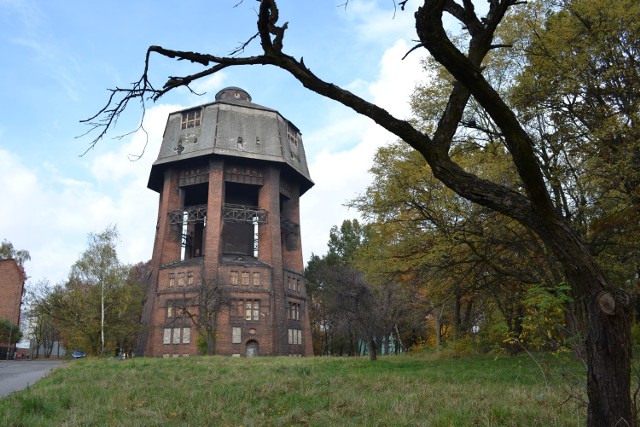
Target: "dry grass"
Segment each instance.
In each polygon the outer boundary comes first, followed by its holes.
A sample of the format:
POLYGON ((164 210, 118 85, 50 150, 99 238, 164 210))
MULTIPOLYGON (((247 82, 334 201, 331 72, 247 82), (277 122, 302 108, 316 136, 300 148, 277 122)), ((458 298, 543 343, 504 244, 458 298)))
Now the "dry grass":
POLYGON ((584 410, 570 401, 560 374, 578 369, 573 363, 562 364, 552 356, 541 357, 551 368, 545 373, 528 357, 443 360, 423 355, 387 356, 373 363, 363 358, 268 358, 246 359, 218 357, 197 357, 173 359, 136 359, 125 361, 94 359, 73 362, 65 369, 59 369, 31 388, 0 400, 0 425, 5 426, 246 426, 351 426, 567 426, 584 424, 584 410))

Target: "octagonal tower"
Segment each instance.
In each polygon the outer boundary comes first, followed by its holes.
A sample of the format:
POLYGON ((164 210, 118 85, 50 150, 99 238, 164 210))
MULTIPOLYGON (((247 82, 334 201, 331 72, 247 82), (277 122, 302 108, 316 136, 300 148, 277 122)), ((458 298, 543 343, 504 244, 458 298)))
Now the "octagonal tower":
POLYGON ((147 327, 141 338, 139 351, 148 356, 181 356, 198 354, 197 343, 215 340, 215 354, 248 356, 263 355, 313 355, 301 246, 299 197, 314 185, 310 178, 300 132, 297 127, 274 110, 253 103, 248 93, 238 87, 228 87, 217 93, 215 102, 169 114, 158 158, 151 168, 148 187, 160 194, 152 266, 151 283, 147 292, 143 321, 147 327))

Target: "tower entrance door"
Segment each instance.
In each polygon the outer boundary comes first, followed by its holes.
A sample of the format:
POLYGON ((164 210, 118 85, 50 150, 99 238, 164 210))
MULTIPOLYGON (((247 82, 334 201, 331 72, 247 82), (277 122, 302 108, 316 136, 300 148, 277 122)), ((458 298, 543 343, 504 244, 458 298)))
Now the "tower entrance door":
POLYGON ((257 341, 253 340, 252 340, 248 342, 247 341, 245 357, 250 358, 258 356, 258 352, 259 346, 257 341))

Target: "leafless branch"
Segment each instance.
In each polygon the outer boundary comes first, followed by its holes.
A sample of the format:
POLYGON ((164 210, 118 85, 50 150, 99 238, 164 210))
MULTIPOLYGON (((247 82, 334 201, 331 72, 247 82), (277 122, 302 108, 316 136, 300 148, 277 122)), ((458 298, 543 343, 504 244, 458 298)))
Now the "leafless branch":
POLYGON ((244 52, 245 49, 250 43, 252 41, 257 37, 259 36, 259 33, 256 33, 250 38, 248 40, 232 51, 230 52, 230 56, 234 56, 240 53, 244 52))
POLYGON ((420 48, 422 48, 425 46, 421 43, 418 43, 418 44, 412 47, 401 59, 403 60, 411 53, 416 50, 420 48))

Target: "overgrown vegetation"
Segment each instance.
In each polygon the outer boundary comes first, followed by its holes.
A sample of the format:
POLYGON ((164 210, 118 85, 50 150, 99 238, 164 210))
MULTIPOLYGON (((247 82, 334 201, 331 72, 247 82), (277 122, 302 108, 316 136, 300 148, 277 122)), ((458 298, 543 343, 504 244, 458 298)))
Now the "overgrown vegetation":
POLYGON ((583 381, 580 367, 566 356, 543 356, 535 362, 531 357, 439 359, 431 353, 383 357, 373 364, 364 358, 270 358, 240 359, 214 356, 162 359, 132 359, 125 361, 90 359, 69 363, 29 389, 14 394, 0 401, 0 426, 50 426, 124 425, 147 426, 167 425, 268 426, 302 425, 433 426, 501 425, 518 426, 575 426, 585 424, 585 410, 573 396, 564 372, 576 381, 583 381))

